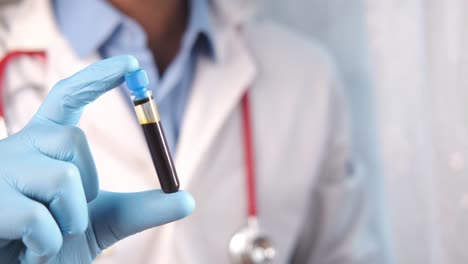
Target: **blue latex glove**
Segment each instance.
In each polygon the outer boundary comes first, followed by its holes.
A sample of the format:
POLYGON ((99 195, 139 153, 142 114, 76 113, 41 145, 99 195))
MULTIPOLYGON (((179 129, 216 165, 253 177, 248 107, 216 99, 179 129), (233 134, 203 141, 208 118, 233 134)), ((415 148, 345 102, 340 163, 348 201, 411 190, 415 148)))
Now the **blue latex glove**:
POLYGON ((165 194, 159 190, 137 193, 112 193, 99 190, 96 168, 84 133, 76 126, 79 120, 85 105, 93 101, 102 94, 123 82, 123 75, 138 68, 138 62, 131 56, 120 56, 97 62, 78 73, 56 84, 28 125, 18 133, 0 141, 0 263, 89 263, 104 249, 121 239, 146 229, 185 217, 194 210, 194 202, 190 194, 182 191, 171 194, 165 194))

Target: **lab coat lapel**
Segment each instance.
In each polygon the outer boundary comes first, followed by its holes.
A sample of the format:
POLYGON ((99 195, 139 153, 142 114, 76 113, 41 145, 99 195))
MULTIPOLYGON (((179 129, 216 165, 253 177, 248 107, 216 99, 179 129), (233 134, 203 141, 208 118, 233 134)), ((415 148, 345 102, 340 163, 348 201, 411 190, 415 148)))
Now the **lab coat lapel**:
POLYGON ((192 93, 187 107, 178 146, 176 163, 183 188, 189 187, 191 182, 197 175, 197 167, 203 159, 207 158, 210 151, 210 147, 223 124, 239 103, 243 94, 252 84, 256 73, 256 69, 252 58, 243 39, 241 32, 233 28, 224 32, 220 31, 216 34, 217 56, 216 61, 206 58, 199 59, 197 66, 197 72, 194 81, 192 93))

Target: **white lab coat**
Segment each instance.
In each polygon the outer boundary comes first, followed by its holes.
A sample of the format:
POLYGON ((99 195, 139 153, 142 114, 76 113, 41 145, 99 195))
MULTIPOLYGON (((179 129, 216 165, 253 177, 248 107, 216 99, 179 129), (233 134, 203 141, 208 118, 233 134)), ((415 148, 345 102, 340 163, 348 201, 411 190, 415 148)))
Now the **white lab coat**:
MULTIPOLYGON (((278 251, 276 263, 286 263, 293 257, 293 263, 382 263, 378 253, 380 249, 367 225, 369 216, 364 178, 360 173, 350 173, 348 143, 348 132, 342 98, 332 65, 325 52, 316 45, 274 23, 250 16, 247 8, 229 9, 234 1, 218 1, 212 4, 212 13, 215 24, 215 39, 218 57, 215 62, 200 58, 180 135, 175 162, 183 189, 190 191, 195 197, 197 207, 193 215, 181 221, 138 234, 119 243, 108 253, 98 259, 99 263, 228 263, 227 246, 232 234, 246 223, 246 198, 244 190, 244 156, 239 102, 242 94, 249 88, 251 96, 260 226, 274 241, 278 251)), ((56 29, 49 0, 28 0, 2 10, 0 28, 0 58, 10 51, 21 49, 46 50, 47 62, 32 58, 20 58, 8 65, 5 83, 6 119, 11 129, 17 130, 24 126, 54 83, 99 59, 97 54, 82 61, 77 57, 56 29)), ((157 188, 158 184, 140 128, 122 94, 116 89, 87 107, 80 125, 87 135, 99 171, 101 188, 125 192, 157 188)))

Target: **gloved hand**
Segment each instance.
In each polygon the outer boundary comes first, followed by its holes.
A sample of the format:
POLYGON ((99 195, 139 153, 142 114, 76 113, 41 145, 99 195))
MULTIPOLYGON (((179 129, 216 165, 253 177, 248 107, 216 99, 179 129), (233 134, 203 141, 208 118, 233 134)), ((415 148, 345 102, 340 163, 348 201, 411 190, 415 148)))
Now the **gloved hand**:
POLYGON ((102 94, 123 82, 123 74, 138 69, 138 62, 131 56, 120 56, 97 62, 78 73, 56 84, 28 125, 18 133, 0 141, 0 263, 89 263, 104 249, 121 239, 149 228, 182 218, 191 213, 194 207, 194 200, 188 193, 181 191, 171 194, 165 194, 158 190, 136 193, 121 194, 99 191, 96 168, 84 133, 76 126, 85 105, 93 101, 102 94))

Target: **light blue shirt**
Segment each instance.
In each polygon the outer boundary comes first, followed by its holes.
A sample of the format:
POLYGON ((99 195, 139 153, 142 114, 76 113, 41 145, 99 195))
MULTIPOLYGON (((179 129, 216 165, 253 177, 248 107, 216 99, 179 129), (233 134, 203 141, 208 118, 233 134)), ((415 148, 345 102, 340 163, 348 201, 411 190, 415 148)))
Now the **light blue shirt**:
POLYGON ((147 46, 146 35, 140 25, 104 0, 53 0, 55 14, 59 29, 80 58, 84 58, 97 51, 103 57, 109 57, 124 54, 131 54, 139 60, 140 66, 148 72, 152 91, 158 106, 168 143, 172 153, 174 154, 190 91, 195 70, 197 56, 209 56, 214 60, 215 54, 212 26, 209 15, 209 7, 206 0, 189 0, 189 16, 188 25, 183 37, 179 53, 166 70, 162 78, 151 53, 147 46))

